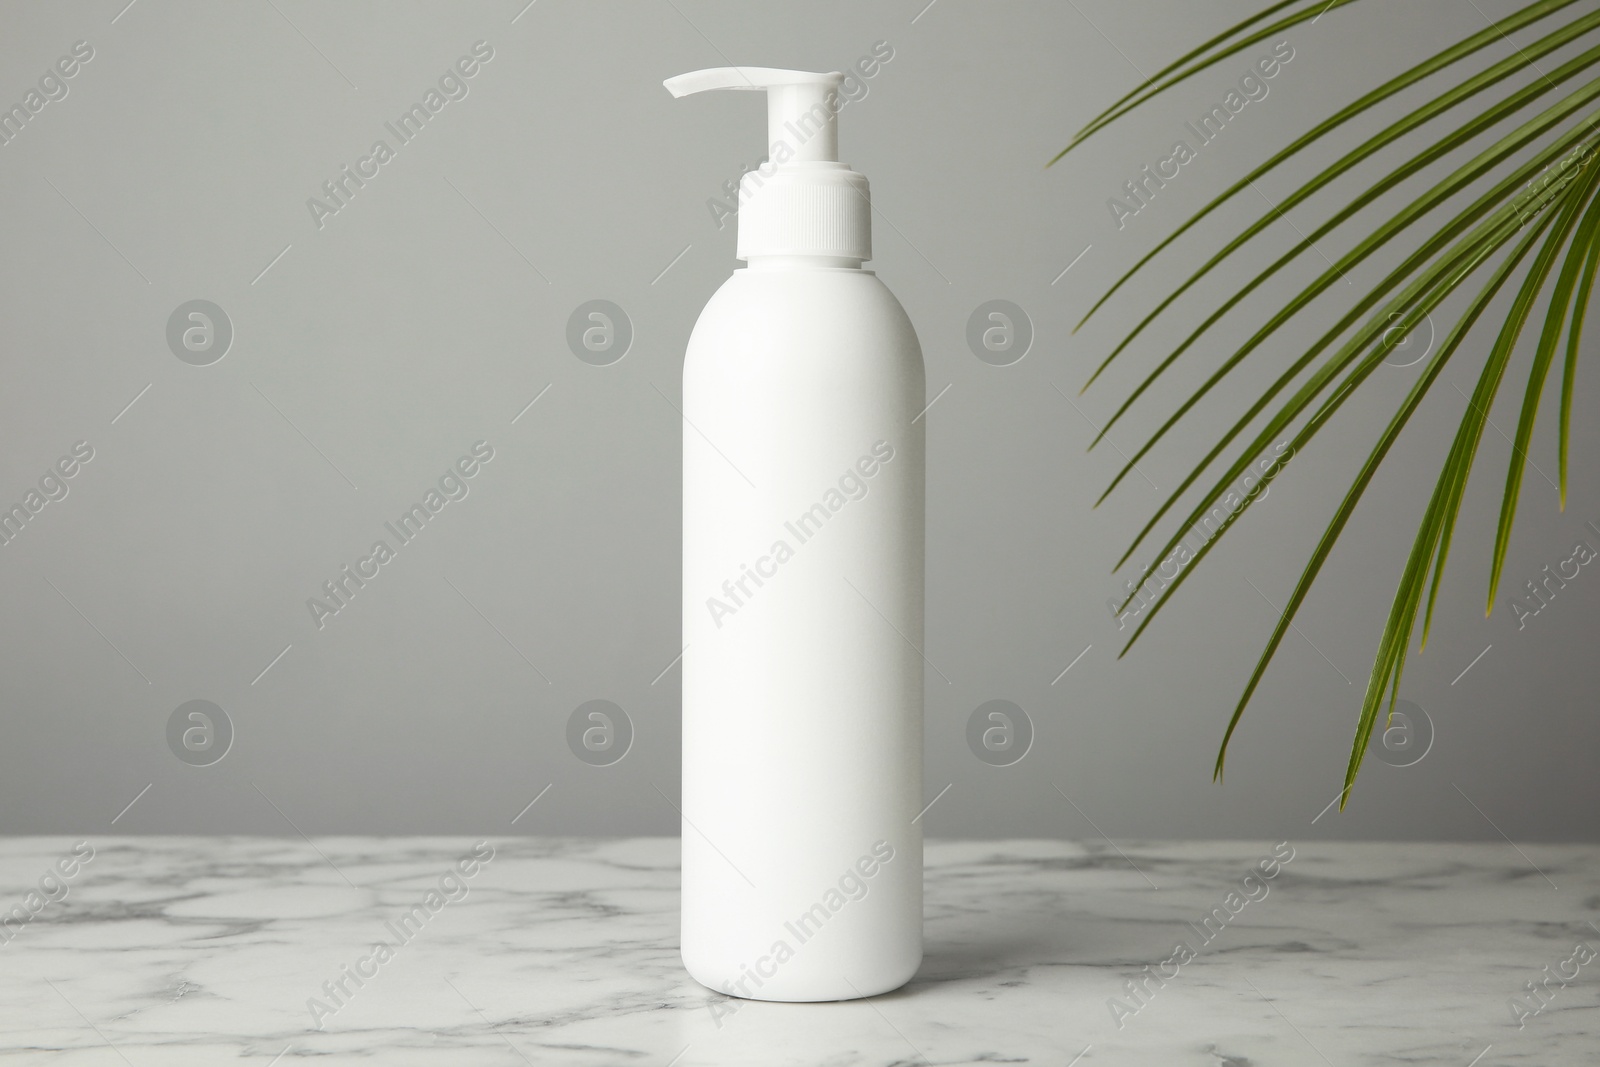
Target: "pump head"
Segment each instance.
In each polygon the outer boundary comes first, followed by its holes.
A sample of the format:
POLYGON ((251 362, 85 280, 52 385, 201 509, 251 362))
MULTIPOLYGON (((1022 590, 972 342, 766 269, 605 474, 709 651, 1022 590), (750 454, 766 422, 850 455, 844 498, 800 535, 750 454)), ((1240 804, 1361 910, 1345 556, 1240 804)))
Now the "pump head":
POLYGON ((860 262, 871 258, 870 191, 866 178, 838 161, 837 114, 845 102, 839 91, 845 76, 838 72, 820 73, 761 67, 742 66, 705 69, 669 78, 663 83, 675 98, 715 89, 767 92, 769 159, 744 175, 740 183, 737 258, 772 255, 823 256, 860 262))
POLYGON ((835 120, 840 98, 838 92, 844 77, 840 72, 817 73, 760 67, 725 67, 700 70, 665 80, 664 86, 677 98, 704 91, 719 89, 767 92, 769 145, 787 142, 794 152, 793 161, 838 161, 837 124, 835 120))

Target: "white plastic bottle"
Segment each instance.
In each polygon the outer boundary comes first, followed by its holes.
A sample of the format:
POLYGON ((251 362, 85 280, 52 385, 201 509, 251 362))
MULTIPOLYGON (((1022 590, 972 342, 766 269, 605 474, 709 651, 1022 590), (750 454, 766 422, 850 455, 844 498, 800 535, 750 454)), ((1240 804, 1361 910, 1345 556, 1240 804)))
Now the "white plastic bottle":
POLYGON ((770 161, 742 178, 737 257, 747 262, 710 299, 689 340, 684 369, 682 959, 691 976, 710 989, 753 1000, 820 1001, 870 996, 899 987, 914 974, 922 958, 922 761, 924 553, 924 366, 915 331, 897 299, 862 262, 871 258, 871 214, 867 179, 836 160, 840 75, 737 66, 687 73, 664 83, 676 97, 715 88, 767 91, 770 161))

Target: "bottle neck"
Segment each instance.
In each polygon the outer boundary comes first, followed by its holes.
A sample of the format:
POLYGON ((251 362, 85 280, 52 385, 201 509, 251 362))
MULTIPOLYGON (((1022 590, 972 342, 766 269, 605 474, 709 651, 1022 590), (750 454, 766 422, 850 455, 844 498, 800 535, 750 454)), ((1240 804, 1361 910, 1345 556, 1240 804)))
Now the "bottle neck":
POLYGON ((864 261, 858 258, 822 255, 752 255, 746 259, 747 269, 754 271, 767 271, 838 268, 860 269, 864 261))

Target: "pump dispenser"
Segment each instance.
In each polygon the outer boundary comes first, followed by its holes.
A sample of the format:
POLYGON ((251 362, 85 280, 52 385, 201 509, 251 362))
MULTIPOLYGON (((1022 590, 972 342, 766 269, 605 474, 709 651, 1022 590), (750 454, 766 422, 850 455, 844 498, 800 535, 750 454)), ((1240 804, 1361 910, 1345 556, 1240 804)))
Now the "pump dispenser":
POLYGON ((843 98, 838 93, 844 76, 837 72, 822 74, 757 67, 725 67, 699 71, 669 79, 664 85, 677 97, 715 89, 767 91, 769 162, 745 174, 741 181, 736 258, 775 255, 823 255, 862 262, 871 258, 870 193, 866 177, 838 161, 837 111, 843 98))
POLYGON ((681 75, 664 83, 676 98, 713 89, 766 91, 769 160, 741 178, 736 257, 746 261, 711 297, 688 340, 683 381, 683 612, 682 959, 695 980, 729 996, 778 1001, 840 1000, 875 995, 901 986, 920 966, 922 891, 921 787, 924 569, 924 369, 917 337, 901 305, 871 270, 871 193, 866 178, 838 160, 842 74, 728 66, 681 75))

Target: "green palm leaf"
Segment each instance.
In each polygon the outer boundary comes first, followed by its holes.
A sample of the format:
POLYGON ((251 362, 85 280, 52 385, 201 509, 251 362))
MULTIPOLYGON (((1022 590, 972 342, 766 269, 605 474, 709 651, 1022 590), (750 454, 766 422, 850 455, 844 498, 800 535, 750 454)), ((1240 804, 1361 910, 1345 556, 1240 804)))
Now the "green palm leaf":
MULTIPOLYGON (((1600 25, 1600 11, 1533 44, 1522 53, 1501 62, 1375 134, 1290 194, 1224 247, 1149 313, 1099 365, 1084 389, 1132 342, 1150 322, 1234 251, 1309 197, 1388 145, 1482 91, 1525 68, 1524 56, 1529 62, 1600 25)), ((1413 174, 1500 122, 1538 97, 1600 61, 1599 44, 1473 118, 1381 180, 1294 250, 1292 259, 1322 235, 1413 174)), ((1195 217, 1185 227, 1222 202, 1220 197, 1195 217)))
MULTIPOLYGON (((1080 322, 1079 327, 1137 271, 1169 244, 1221 204, 1303 148, 1341 126, 1350 119, 1472 53, 1505 39, 1505 35, 1552 14, 1577 0, 1544 0, 1523 9, 1414 67, 1360 98, 1312 129, 1224 191, 1137 262, 1102 296, 1080 322)), ((1074 146, 1110 120, 1111 108, 1075 138, 1074 146)), ((1204 64, 1187 72, 1192 75, 1210 64, 1204 64)), ((1067 153, 1070 147, 1051 160, 1051 165, 1067 153)), ((1234 30, 1253 23, 1253 19, 1240 24, 1234 30)), ((1268 10, 1273 11, 1289 5, 1279 4, 1268 10)))
MULTIPOLYGON (((1509 542, 1523 475, 1528 462, 1527 453, 1549 367, 1566 318, 1567 311, 1578 274, 1593 238, 1596 222, 1600 220, 1600 201, 1595 201, 1590 207, 1568 252, 1557 282, 1551 294, 1549 308, 1530 371, 1522 408, 1514 440, 1492 561, 1486 615, 1490 612, 1502 573, 1504 558, 1509 542)), ((1593 190, 1593 173, 1600 173, 1600 167, 1592 170, 1587 186, 1593 190)))
MULTIPOLYGON (((1483 253, 1501 245, 1505 235, 1515 231, 1511 209, 1503 208, 1494 218, 1482 224, 1457 244, 1451 254, 1430 268, 1381 311, 1373 316, 1333 359, 1321 366, 1291 399, 1267 423, 1234 463, 1179 528, 1183 532, 1193 527, 1249 467, 1251 461, 1304 412, 1314 398, 1328 387, 1334 377, 1366 347, 1376 345, 1393 324, 1393 316, 1403 314, 1419 320, 1466 277, 1460 273, 1450 277, 1464 262, 1476 267, 1483 253)), ((1342 333, 1345 324, 1337 324, 1310 353, 1299 358, 1229 432, 1230 437, 1243 430, 1267 404, 1328 341, 1342 333)), ((1345 398, 1353 382, 1349 382, 1314 417, 1296 440, 1295 447, 1304 446, 1345 398)), ((1121 654, 1125 654, 1166 602, 1163 596, 1135 631, 1121 654)), ((1175 548, 1181 534, 1170 540, 1156 556, 1162 560, 1175 548)), ((1344 318, 1353 322, 1371 302, 1370 297, 1344 318)), ((1205 459, 1191 475, 1189 483, 1207 468, 1205 459)), ((1185 570, 1173 583, 1173 589, 1182 582, 1189 572, 1185 570)), ((1182 486, 1167 503, 1173 503, 1183 492, 1182 486)), ((1209 542, 1196 559, 1211 547, 1209 542)))
MULTIPOLYGON (((1565 335, 1559 420, 1560 499, 1565 506, 1571 398, 1586 307, 1600 264, 1600 167, 1590 166, 1600 146, 1600 12, 1586 11, 1474 72, 1460 66, 1470 57, 1564 11, 1575 0, 1538 0, 1431 56, 1340 109, 1213 198, 1115 281, 1083 317, 1086 322, 1142 268, 1217 207, 1318 140, 1350 131, 1354 118, 1428 78, 1455 76, 1455 84, 1436 87, 1429 100, 1363 138, 1236 234, 1126 332, 1084 385, 1085 389, 1183 295, 1276 221, 1364 162, 1383 157, 1402 142, 1516 76, 1537 76, 1464 114, 1364 189, 1206 314, 1175 348, 1159 357, 1101 429, 1095 443, 1130 412, 1168 368, 1265 282, 1284 275, 1319 240, 1350 225, 1362 225, 1350 250, 1276 307, 1154 431, 1112 479, 1100 501, 1230 373, 1312 304, 1331 297, 1348 302, 1339 318, 1262 390, 1142 527, 1114 569, 1120 570, 1204 477, 1208 486, 1131 587, 1121 609, 1147 592, 1156 596, 1122 651, 1127 653, 1198 564, 1235 524, 1228 520, 1191 555, 1183 540, 1218 510, 1239 478, 1286 432, 1295 451, 1309 444, 1383 361, 1394 333, 1424 320, 1476 274, 1489 272, 1379 436, 1329 521, 1285 606, 1225 729, 1214 772, 1220 779, 1229 742, 1278 648, 1367 488, 1410 419, 1501 291, 1522 274, 1464 411, 1398 582, 1362 700, 1340 805, 1347 801, 1386 695, 1391 714, 1419 614, 1425 646, 1465 489, 1493 406, 1521 336, 1549 290, 1520 409, 1490 563, 1489 606, 1497 593, 1545 384, 1565 335), (1366 224, 1352 221, 1383 195, 1513 121, 1519 122, 1389 215, 1366 224), (1362 262, 1393 242, 1408 246, 1401 262, 1370 284, 1336 289, 1362 262), (1548 73, 1538 62, 1564 48, 1578 51, 1548 73), (1522 114, 1577 78, 1580 84, 1529 117, 1522 114), (1434 212, 1468 194, 1472 202, 1436 220, 1434 212), (1164 568, 1182 546, 1183 562, 1170 580, 1164 568)), ((1183 55, 1090 120, 1056 159, 1123 115, 1231 55, 1356 0, 1277 2, 1183 55)))
POLYGON ((1415 620, 1430 556, 1437 575, 1444 570, 1450 537, 1492 400, 1503 378, 1512 351, 1558 251, 1567 236, 1581 201, 1571 196, 1527 274, 1497 338, 1463 418, 1449 459, 1436 487, 1434 502, 1443 500, 1443 507, 1431 506, 1402 579, 1364 700, 1341 795, 1342 809, 1363 759, 1385 688, 1389 689, 1391 712, 1397 695, 1410 634, 1415 620), (1437 539, 1437 555, 1427 551, 1427 538, 1437 539))
MULTIPOLYGON (((1239 24, 1171 64, 1096 118, 1075 136, 1073 143, 1050 161, 1055 162, 1097 130, 1154 96, 1206 68, 1253 45, 1275 36, 1291 26, 1320 17, 1321 10, 1306 10, 1280 20, 1203 58, 1198 58, 1212 46, 1235 36, 1254 23, 1279 10, 1297 5, 1291 2, 1277 4, 1239 24), (1190 58, 1196 60, 1185 69, 1181 69, 1190 58)), ((1356 0, 1333 0, 1322 5, 1322 10, 1351 3, 1356 0)), ((1547 3, 1570 3, 1576 0, 1546 0, 1547 3)))
MULTIPOLYGON (((1399 434, 1479 316, 1542 230, 1532 231, 1506 259, 1450 333, 1380 438, 1321 538, 1290 599, 1228 725, 1214 771, 1214 777, 1221 778, 1227 746, 1249 700, 1327 558, 1364 491, 1399 434)), ((1303 444, 1360 381, 1380 363, 1385 349, 1374 345, 1358 371, 1297 437, 1297 444, 1303 444)), ((1471 274, 1495 249, 1493 243, 1480 243, 1474 256, 1459 267, 1456 284, 1471 274)))
POLYGON ((1590 239, 1582 276, 1574 300, 1564 364, 1559 429, 1559 481, 1560 507, 1565 510, 1568 472, 1568 449, 1571 401, 1579 347, 1588 300, 1593 288, 1597 265, 1600 265, 1600 235, 1590 239))
MULTIPOLYGON (((1599 79, 1531 119, 1474 157, 1385 223, 1334 264, 1258 331, 1224 368, 1229 370, 1326 289, 1347 276, 1348 271, 1436 208, 1579 112, 1600 97, 1599 79)), ((1398 182, 1444 154, 1431 149, 1406 164, 1355 199, 1226 300, 1146 377, 1103 427, 1100 436, 1115 425, 1144 391, 1231 309, 1300 254, 1398 182)), ((1502 201, 1539 169, 1560 158, 1563 152, 1587 133, 1581 129, 1564 134, 1496 185, 1451 223, 1451 227, 1464 226, 1502 201)), ((1447 231, 1440 231, 1406 262, 1413 266, 1439 249, 1447 231)), ((1118 476, 1101 500, 1169 427, 1164 426, 1118 476)), ((1174 415, 1174 421, 1187 411, 1187 406, 1174 415)), ((1454 135, 1445 141, 1459 144, 1454 135)))
MULTIPOLYGON (((1287 370, 1257 401, 1168 498, 1116 565, 1120 568, 1166 512, 1282 388, 1368 310, 1372 305, 1437 249, 1498 202, 1503 212, 1511 209, 1503 203, 1511 190, 1540 168, 1543 161, 1559 157, 1567 149, 1565 137, 1508 176, 1453 219, 1371 291, 1287 370)), ((1141 457, 1212 387, 1280 325, 1332 284, 1345 262, 1365 254, 1360 246, 1293 299, 1289 308, 1277 314, 1201 386, 1201 394, 1191 397, 1149 440, 1115 478, 1107 493, 1121 481, 1141 457)), ((1265 432, 1218 482, 1179 529, 1186 529, 1210 509, 1266 443, 1265 432)), ((1376 244, 1388 239, 1389 231, 1403 225, 1392 219, 1365 243, 1376 244)), ((1156 556, 1162 559, 1175 545, 1170 540, 1156 556)), ((1266 431, 1274 434, 1291 420, 1287 419, 1266 431)), ((1478 233, 1502 224, 1496 222, 1481 224, 1478 233)))

